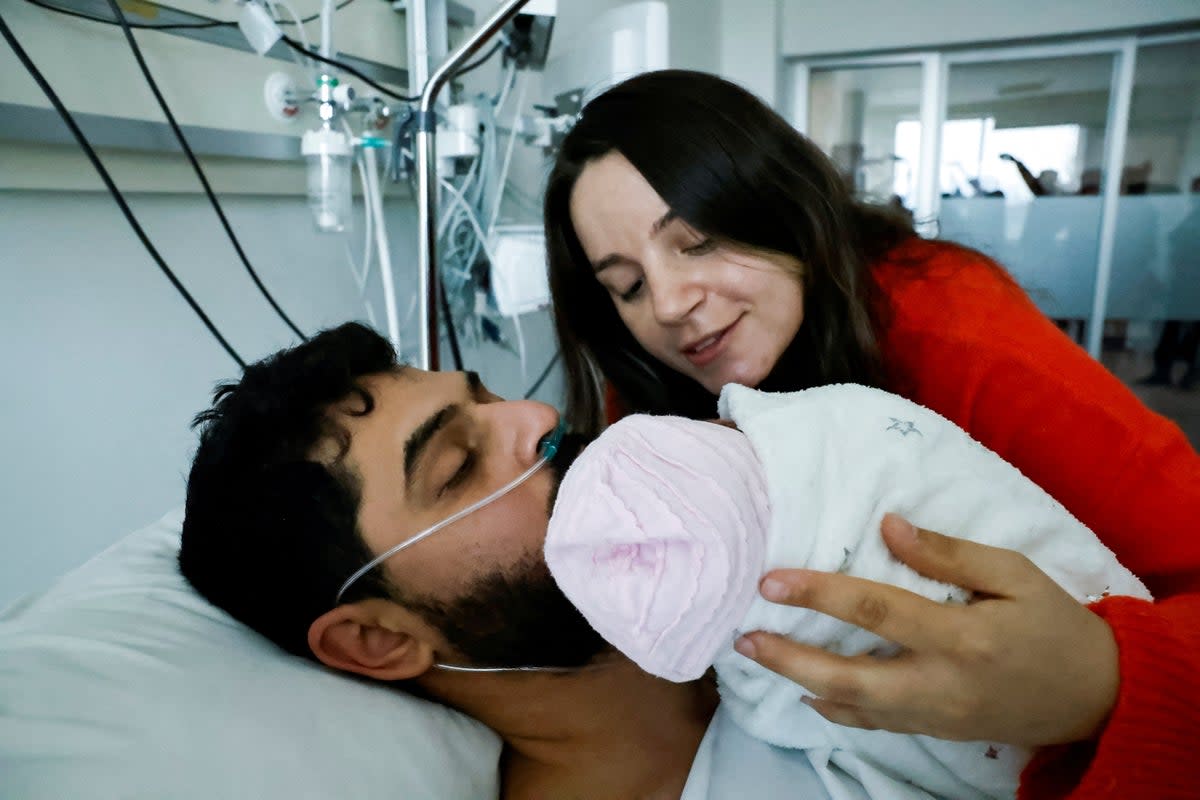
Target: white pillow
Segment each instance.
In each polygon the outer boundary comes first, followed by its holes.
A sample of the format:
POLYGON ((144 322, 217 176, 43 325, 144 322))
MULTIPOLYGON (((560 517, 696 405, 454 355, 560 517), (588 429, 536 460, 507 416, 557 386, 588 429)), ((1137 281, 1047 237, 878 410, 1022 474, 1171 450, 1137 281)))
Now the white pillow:
POLYGON ((284 652, 204 601, 180 576, 176 564, 182 514, 176 511, 152 526, 126 537, 39 595, 23 599, 0 614, 0 796, 32 800, 70 798, 252 798, 256 800, 315 798, 470 800, 498 797, 499 740, 488 728, 460 714, 393 689, 350 679, 284 652))

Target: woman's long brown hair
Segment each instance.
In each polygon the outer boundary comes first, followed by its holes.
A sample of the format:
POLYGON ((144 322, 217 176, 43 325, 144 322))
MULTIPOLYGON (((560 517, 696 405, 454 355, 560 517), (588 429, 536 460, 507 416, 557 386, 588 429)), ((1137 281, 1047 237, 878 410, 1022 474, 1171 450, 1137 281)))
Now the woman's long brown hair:
POLYGON ((603 381, 611 382, 629 411, 714 417, 716 399, 702 386, 656 360, 631 336, 583 252, 570 215, 570 197, 579 176, 592 161, 615 151, 625 156, 673 211, 696 230, 727 242, 790 255, 804 265, 805 319, 800 331, 760 388, 790 391, 839 381, 881 386, 883 374, 875 332, 876 297, 869 264, 899 242, 915 235, 906 215, 856 201, 831 161, 813 144, 755 96, 731 82, 700 72, 669 70, 639 75, 591 100, 562 144, 546 190, 544 215, 555 320, 566 373, 568 422, 579 432, 594 433, 603 425, 603 381))

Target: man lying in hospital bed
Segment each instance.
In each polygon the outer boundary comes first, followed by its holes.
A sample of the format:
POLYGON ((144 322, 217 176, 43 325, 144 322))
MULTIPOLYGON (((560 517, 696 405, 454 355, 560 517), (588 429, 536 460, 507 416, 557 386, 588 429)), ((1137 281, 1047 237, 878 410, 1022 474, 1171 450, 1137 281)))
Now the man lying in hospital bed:
POLYGON ((844 655, 894 654, 897 648, 872 633, 811 610, 766 602, 756 592, 760 576, 774 568, 809 568, 893 584, 940 602, 967 603, 964 590, 925 578, 891 556, 878 534, 884 514, 893 511, 928 529, 971 531, 973 541, 1022 551, 1081 603, 1108 593, 1150 598, 1144 586, 1094 535, 1054 499, 947 419, 896 395, 863 386, 837 385, 773 395, 730 384, 719 397, 720 416, 735 422, 738 429, 676 417, 629 416, 609 428, 579 456, 562 482, 546 537, 545 558, 559 586, 604 637, 648 672, 673 681, 694 681, 715 665, 724 706, 743 729, 772 744, 807 750, 832 797, 921 798, 930 795, 978 800, 1014 796, 1028 751, 991 742, 956 742, 834 725, 802 702, 802 687, 735 653, 734 642, 739 632, 766 630, 844 655))
POLYGON ((730 798, 744 795, 749 784, 756 798, 829 798, 808 751, 773 746, 739 729, 707 680, 676 684, 654 678, 608 648, 554 586, 540 554, 553 491, 576 443, 562 441, 549 469, 536 469, 558 415, 540 403, 505 403, 465 376, 398 369, 385 339, 351 324, 253 366, 208 412, 189 484, 180 560, 188 578, 232 618, 203 602, 175 569, 181 521, 176 514, 125 539, 40 595, 24 599, 0 614, 0 794, 31 799, 87 796, 233 798, 381 797, 458 798, 544 796, 730 798), (439 524, 499 490, 509 489, 490 503, 444 527, 439 524), (400 542, 411 544, 349 583, 347 579, 400 542), (338 671, 376 678, 375 682, 348 681, 314 664, 318 660, 338 671), (409 687, 432 703, 387 686, 409 687))

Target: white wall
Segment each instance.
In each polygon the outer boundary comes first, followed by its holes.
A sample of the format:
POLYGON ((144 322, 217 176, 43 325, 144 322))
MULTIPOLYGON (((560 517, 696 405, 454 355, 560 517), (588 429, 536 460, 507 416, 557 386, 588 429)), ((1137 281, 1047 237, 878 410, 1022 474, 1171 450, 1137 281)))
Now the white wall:
MULTIPOLYGON (((5 368, 0 403, 0 448, 8 456, 0 472, 0 606, 41 586, 122 536, 181 503, 194 437, 188 423, 208 402, 214 383, 236 376, 237 370, 162 277, 76 147, 0 141, 0 363, 5 368)), ((252 262, 289 315, 306 331, 367 316, 345 262, 342 239, 315 235, 303 197, 301 164, 205 156, 203 163, 252 262)), ((293 341, 250 283, 182 157, 108 149, 100 152, 164 256, 245 358, 256 359, 293 341)), ((117 31, 14 2, 5 5, 5 18, 72 110, 159 121, 161 117, 117 31)), ((180 122, 260 133, 297 134, 299 129, 274 123, 260 108, 261 79, 285 64, 161 34, 138 33, 151 67, 180 122)), ((717 71, 740 66, 736 50, 721 55, 718 23, 729 8, 697 0, 671 0, 673 65, 717 71)), ((553 332, 547 313, 523 318, 528 354, 525 375, 514 356, 491 346, 466 350, 465 359, 500 395, 520 396, 554 352, 553 332)), ((404 65, 404 29, 388 3, 360 0, 339 14, 339 38, 348 48, 367 58, 404 65)), ((402 311, 413 285, 415 214, 405 188, 393 188, 387 208, 402 311)), ((47 105, 6 47, 0 48, 1 102, 47 105)), ((620 3, 561 0, 556 35, 565 39, 593 13, 620 3)), ((518 147, 517 180, 525 194, 539 194, 547 163, 541 153, 518 147)), ((214 17, 235 17, 234 0, 177 0, 173 5, 214 17)), ((491 64, 468 82, 470 91, 493 91, 500 75, 491 64)), ((561 376, 556 369, 536 397, 550 402, 561 400, 561 376)), ((503 216, 536 223, 536 210, 511 204, 503 216)), ((377 284, 368 296, 382 324, 383 310, 377 284)), ((301 15, 316 11, 318 0, 294 0, 301 15)), ((543 102, 533 77, 526 103, 543 102)), ((470 0, 478 13, 491 9, 491 0, 470 0)), ((449 349, 442 343, 443 365, 450 365, 449 349)), ((404 341, 415 340, 410 323, 404 341)))
MULTIPOLYGON (((160 121, 165 120, 141 74, 119 28, 57 14, 18 0, 4 6, 4 19, 69 110, 128 119, 160 121)), ((305 86, 305 74, 290 63, 158 32, 138 31, 135 35, 147 63, 180 124, 264 134, 299 136, 303 125, 278 122, 264 112, 262 83, 271 72, 286 71, 305 86)), ((406 62, 404 16, 391 10, 390 3, 359 0, 337 13, 334 37, 341 51, 402 68, 406 62)), ((91 171, 77 154, 69 153, 61 164, 42 158, 36 163, 10 156, 6 148, 0 152, 0 188, 99 186, 91 171)), ((278 165, 268 162, 248 161, 211 177, 221 192, 268 193, 303 193, 303 175, 298 170, 281 186, 278 165)), ((135 187, 158 191, 195 191, 195 181, 181 158, 179 169, 164 171, 158 165, 171 160, 155 155, 148 162, 131 154, 123 176, 149 185, 135 187)), ((0 101, 50 109, 50 104, 7 46, 0 48, 0 101)), ((234 0, 173 0, 172 7, 218 19, 237 19, 239 6, 234 0)), ((321 0, 294 0, 298 13, 304 17, 319 10, 321 0)), ((311 37, 318 35, 314 23, 308 24, 311 37)))
MULTIPOLYGON (((0 479, 0 604, 36 587, 126 533, 179 504, 193 438, 187 423, 204 406, 214 384, 238 371, 160 274, 106 194, 6 191, 0 193, 0 239, 5 245, 5 268, 0 271, 0 363, 4 363, 5 389, 0 398, 0 448, 7 454, 0 479)), ((210 212, 194 195, 134 195, 130 201, 165 258, 245 358, 256 358, 290 342, 290 333, 273 316, 234 259, 210 212)), ((362 315, 355 289, 343 265, 339 242, 314 236, 303 202, 241 197, 224 205, 261 277, 299 326, 306 330, 362 315)))
POLYGON ((669 36, 670 60, 673 67, 711 72, 720 72, 720 18, 721 4, 712 0, 671 0, 669 5, 670 25, 669 36))
MULTIPOLYGON (((0 606, 43 585, 122 536, 181 503, 194 439, 188 422, 208 404, 214 383, 237 376, 237 370, 156 268, 76 147, 0 141, 0 361, 4 375, 0 403, 0 447, 7 456, 0 470, 0 606)), ((316 235, 303 197, 304 177, 300 163, 205 157, 202 161, 251 260, 286 311, 305 332, 367 315, 347 266, 342 238, 316 235)), ((100 152, 165 258, 245 358, 256 359, 294 341, 247 278, 185 161, 172 155, 106 150, 100 152)), ((16 1, 5 5, 3 16, 72 110, 161 120, 123 42, 113 29, 56 16, 16 1)), ((209 125, 225 120, 238 131, 291 133, 268 118, 259 101, 262 75, 285 65, 161 34, 139 33, 148 61, 181 123, 209 125)), ((500 394, 519 397, 555 351, 548 314, 526 315, 527 372, 522 375, 517 358, 494 347, 466 348, 465 359, 500 394)), ((388 3, 361 0, 338 14, 344 41, 375 42, 352 48, 364 56, 404 64, 404 36, 388 3), (352 26, 351 10, 368 18, 352 26), (389 60, 384 43, 395 45, 389 60)), ((402 312, 413 287, 416 217, 405 188, 392 188, 387 212, 402 312)), ((7 48, 0 48, 0 67, 5 73, 0 101, 46 105, 7 48)), ((184 0, 175 4, 214 17, 233 17, 233 0, 184 0)), ((536 397, 557 404, 562 383, 555 371, 536 397)), ((381 324, 384 312, 376 283, 369 296, 381 324)), ((301 15, 316 10, 317 0, 295 0, 301 15)), ((409 324, 403 340, 413 343, 415 327, 409 324)), ((449 348, 442 344, 443 364, 450 364, 449 348)))
POLYGON ((1139 3, 1120 0, 1012 0, 1002 3, 963 2, 959 0, 911 0, 902 4, 882 3, 877 0, 778 0, 781 4, 781 51, 784 56, 806 56, 1034 38, 1200 21, 1200 5, 1194 0, 1148 0, 1139 3))
MULTIPOLYGON (((0 279, 0 364, 4 365, 4 391, 0 393, 0 452, 7 454, 0 478, 0 605, 39 587, 108 544, 181 503, 194 438, 188 421, 206 406, 215 382, 237 376, 237 369, 160 274, 106 194, 0 190, 0 237, 5 253, 0 279)), ((225 209, 251 260, 284 309, 307 332, 367 315, 347 269, 341 239, 316 235, 302 199, 227 197, 225 209)), ((194 195, 138 194, 131 201, 159 250, 245 359, 256 359, 294 341, 289 331, 274 316, 235 259, 206 202, 194 195)), ((525 317, 530 375, 521 377, 514 357, 493 348, 467 351, 466 359, 499 393, 519 395, 553 352, 553 338, 546 314, 525 317)), ((389 212, 391 237, 404 292, 410 285, 416 219, 409 203, 392 203, 389 212)), ((561 387, 555 375, 537 396, 556 403, 561 387)), ((372 298, 379 320, 383 311, 376 291, 372 298)))
POLYGON ((778 46, 779 12, 778 0, 670 0, 670 41, 672 66, 715 73, 741 84, 772 104, 778 101, 780 63, 778 46))

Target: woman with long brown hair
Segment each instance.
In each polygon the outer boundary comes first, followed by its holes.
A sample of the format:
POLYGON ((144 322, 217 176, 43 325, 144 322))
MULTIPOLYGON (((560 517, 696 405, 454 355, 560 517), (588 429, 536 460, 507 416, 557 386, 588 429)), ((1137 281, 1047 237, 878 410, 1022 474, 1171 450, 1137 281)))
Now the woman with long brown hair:
POLYGON ((1200 742, 1200 518, 1200 460, 1178 427, 1154 413, 1047 320, 999 265, 966 247, 918 238, 905 217, 854 199, 828 158, 762 102, 735 84, 702 73, 666 71, 635 77, 590 101, 564 141, 546 190, 545 219, 555 317, 567 375, 568 417, 578 430, 593 432, 620 412, 644 412, 713 417, 716 395, 727 382, 783 392, 842 382, 878 385, 946 416, 1035 481, 1093 530, 1155 593, 1156 603, 1111 596, 1081 607, 1021 555, 894 523, 881 532, 895 555, 922 573, 973 590, 979 601, 955 609, 849 576, 780 569, 766 575, 760 589, 768 599, 804 606, 862 625, 907 648, 895 659, 844 658, 757 631, 741 639, 742 652, 815 692, 814 708, 834 722, 960 739, 984 739, 1043 748, 1022 776, 1023 797, 1183 797, 1192 792, 1190 754, 1200 742))

